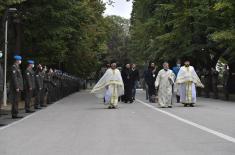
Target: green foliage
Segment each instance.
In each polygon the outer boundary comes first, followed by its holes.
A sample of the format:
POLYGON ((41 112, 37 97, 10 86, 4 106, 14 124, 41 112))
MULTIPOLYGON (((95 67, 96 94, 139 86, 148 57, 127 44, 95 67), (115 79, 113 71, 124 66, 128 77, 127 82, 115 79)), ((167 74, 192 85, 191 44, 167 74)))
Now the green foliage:
POLYGON ((128 55, 129 51, 128 45, 129 41, 129 29, 130 21, 127 19, 117 16, 109 16, 105 18, 106 24, 106 38, 107 50, 105 54, 106 61, 110 61, 112 59, 117 59, 115 60, 122 64, 126 62, 126 61, 130 61, 130 56, 128 55))
POLYGON ((131 46, 133 55, 137 55, 144 62, 146 59, 151 60, 153 59, 159 62, 166 60, 174 62, 177 58, 191 57, 194 61, 194 65, 200 67, 209 66, 214 66, 220 57, 222 56, 226 57, 227 55, 234 56, 234 41, 235 35, 234 31, 235 21, 235 4, 234 0, 203 0, 199 1, 195 0, 170 0, 166 1, 162 0, 134 0, 131 21, 131 46))
MULTIPOLYGON (((115 59, 122 63, 123 57, 128 58, 129 27, 130 23, 129 20, 116 16, 103 17, 103 13, 105 9, 105 4, 100 0, 20 0, 16 1, 8 0, 1 3, 0 7, 3 13, 6 7, 16 7, 19 11, 19 17, 21 21, 21 30, 22 34, 21 41, 21 55, 23 55, 24 59, 35 59, 36 63, 41 63, 52 67, 60 69, 85 78, 90 76, 90 74, 96 71, 100 64, 105 58, 108 62, 111 59, 115 59)), ((11 36, 11 46, 9 43, 13 55, 14 45, 14 38, 13 27, 8 31, 11 36)), ((112 5, 112 0, 108 3, 112 5)), ((10 25, 14 25, 11 21, 10 25)))
POLYGON ((0 0, 0 15, 2 15, 6 8, 12 5, 19 4, 22 2, 27 1, 25 0, 0 0))
POLYGON ((18 6, 21 11, 20 13, 22 21, 24 35, 23 46, 23 55, 27 58, 34 58, 38 62, 51 66, 59 68, 82 77, 87 77, 91 72, 95 71, 98 64, 98 60, 97 55, 105 50, 105 34, 106 36, 104 18, 102 15, 105 8, 104 4, 99 0, 53 0, 49 1, 45 0, 38 0, 36 1, 27 1, 21 5, 18 6))
POLYGON ((211 35, 211 39, 217 42, 224 41, 228 41, 228 42, 232 41, 231 42, 235 41, 235 31, 233 30, 230 30, 226 31, 215 32, 211 35))

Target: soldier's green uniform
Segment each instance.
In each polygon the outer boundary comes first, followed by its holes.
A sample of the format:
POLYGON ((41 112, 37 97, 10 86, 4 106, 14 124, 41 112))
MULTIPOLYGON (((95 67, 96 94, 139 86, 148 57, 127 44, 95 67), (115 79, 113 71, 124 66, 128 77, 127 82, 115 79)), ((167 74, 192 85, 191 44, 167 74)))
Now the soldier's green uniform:
POLYGON ((35 91, 35 72, 33 70, 31 65, 34 65, 34 62, 32 61, 28 61, 29 65, 27 69, 25 71, 25 84, 24 82, 25 86, 25 109, 26 113, 28 113, 35 112, 30 110, 31 109, 31 105, 34 89, 35 91))
POLYGON ((50 70, 49 71, 46 76, 47 81, 48 79, 47 90, 47 104, 51 104, 53 101, 53 90, 55 86, 54 82, 53 81, 53 73, 52 69, 50 70))
POLYGON ((20 56, 15 56, 14 58, 16 61, 14 65, 12 66, 11 71, 11 79, 10 88, 11 98, 12 108, 11 112, 12 114, 12 118, 21 118, 21 116, 18 116, 19 111, 18 106, 20 99, 21 93, 23 90, 23 79, 20 67, 19 66, 21 63, 22 57, 20 56))
POLYGON ((40 109, 42 106, 43 108, 43 106, 42 102, 43 103, 42 99, 43 93, 43 76, 41 71, 39 67, 38 67, 35 78, 36 86, 36 91, 35 89, 36 94, 35 101, 35 109, 40 109))
POLYGON ((46 107, 47 106, 45 100, 46 95, 47 97, 47 93, 48 81, 46 75, 46 70, 44 70, 41 72, 41 76, 43 81, 43 86, 42 93, 40 97, 41 97, 40 102, 41 100, 40 104, 42 107, 46 107))

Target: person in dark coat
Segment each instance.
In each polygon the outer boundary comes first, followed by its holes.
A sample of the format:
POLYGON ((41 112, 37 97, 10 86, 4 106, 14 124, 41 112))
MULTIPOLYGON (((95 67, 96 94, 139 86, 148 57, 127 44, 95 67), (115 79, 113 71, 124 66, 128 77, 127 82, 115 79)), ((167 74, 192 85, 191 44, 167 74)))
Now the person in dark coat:
POLYGON ((135 100, 136 92, 137 86, 138 88, 138 83, 140 80, 139 71, 136 67, 136 64, 132 64, 132 75, 134 84, 133 87, 132 92, 132 96, 133 100, 135 100))
POLYGON ((14 119, 21 118, 23 117, 18 115, 19 111, 19 109, 18 105, 20 100, 21 94, 21 93, 23 90, 23 80, 22 73, 20 67, 20 65, 22 61, 22 57, 17 55, 15 57, 14 55, 15 62, 12 67, 11 70, 11 74, 10 91, 11 95, 12 109, 11 108, 12 118, 14 119))
POLYGON ((46 103, 48 104, 52 104, 53 100, 53 99, 54 93, 53 95, 54 92, 53 91, 55 86, 56 86, 53 81, 53 76, 54 72, 52 68, 50 68, 48 72, 46 77, 48 81, 47 94, 47 98, 46 103))
POLYGON ((225 100, 229 100, 229 87, 228 82, 229 84, 229 79, 230 73, 228 65, 225 65, 223 73, 223 91, 225 99, 225 100))
MULTIPOLYGON (((173 74, 174 72, 176 79, 178 74, 178 73, 181 67, 181 60, 177 60, 176 65, 176 66, 172 68, 173 74)), ((180 97, 179 92, 177 89, 176 97, 177 103, 180 103, 180 97)))
POLYGON ((49 82, 47 78, 47 66, 44 66, 42 72, 41 73, 43 81, 43 88, 41 96, 41 100, 40 98, 41 102, 40 105, 43 107, 47 107, 47 102, 45 102, 45 97, 47 97, 47 93, 49 93, 47 91, 49 82))
POLYGON ((217 99, 219 98, 218 93, 218 89, 219 77, 219 73, 216 69, 212 67, 211 70, 212 83, 213 95, 214 93, 214 98, 217 99))
MULTIPOLYGON (((204 79, 202 79, 203 73, 202 75, 202 70, 198 68, 197 70, 196 68, 196 72, 198 76, 201 81, 204 79)), ((198 87, 196 88, 197 94, 198 97, 202 96, 202 88, 198 87)))
POLYGON ((25 71, 24 79, 25 79, 24 85, 25 91, 25 111, 26 113, 30 113, 35 112, 31 110, 31 105, 34 89, 35 91, 35 74, 33 70, 34 66, 34 61, 32 60, 28 60, 28 66, 26 70, 25 71))
POLYGON ((123 79, 124 87, 124 93, 123 100, 126 104, 128 102, 133 103, 132 93, 133 85, 134 87, 134 82, 133 78, 130 64, 126 64, 124 69, 122 70, 121 74, 123 79))
POLYGON ((205 86, 204 90, 205 92, 205 97, 208 98, 210 97, 210 90, 211 78, 211 74, 209 70, 205 68, 203 70, 203 77, 204 81, 203 79, 204 83, 203 83, 205 86))
POLYGON ((42 71, 43 69, 41 64, 40 63, 37 67, 35 79, 36 84, 36 88, 35 93, 36 93, 35 102, 35 109, 41 109, 41 107, 43 107, 42 103, 43 103, 42 99, 43 91, 43 78, 42 71))
POLYGON ((156 68, 155 63, 151 63, 153 62, 149 63, 149 65, 148 70, 147 70, 145 79, 148 86, 149 101, 152 103, 156 102, 155 101, 156 92, 155 85, 156 78, 158 73, 157 70, 157 66, 156 68))
POLYGON ((149 93, 147 81, 147 77, 148 69, 145 69, 143 74, 144 80, 144 87, 146 94, 146 100, 149 100, 149 93))

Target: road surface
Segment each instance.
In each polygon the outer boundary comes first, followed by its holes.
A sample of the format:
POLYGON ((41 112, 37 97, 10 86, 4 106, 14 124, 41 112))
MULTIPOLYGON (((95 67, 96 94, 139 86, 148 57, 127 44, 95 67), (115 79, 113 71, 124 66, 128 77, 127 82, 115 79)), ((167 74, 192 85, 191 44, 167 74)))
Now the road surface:
POLYGON ((235 155, 235 102, 226 102, 219 100, 206 99, 200 98, 196 107, 190 107, 186 108, 179 104, 175 104, 172 109, 161 109, 157 108, 157 104, 149 104, 145 99, 144 92, 139 91, 137 95, 137 101, 133 104, 127 104, 121 103, 119 109, 115 110, 106 109, 101 100, 86 92, 82 92, 74 94, 54 104, 23 119, 4 127, 0 128, 0 154, 4 155, 96 155, 235 155))

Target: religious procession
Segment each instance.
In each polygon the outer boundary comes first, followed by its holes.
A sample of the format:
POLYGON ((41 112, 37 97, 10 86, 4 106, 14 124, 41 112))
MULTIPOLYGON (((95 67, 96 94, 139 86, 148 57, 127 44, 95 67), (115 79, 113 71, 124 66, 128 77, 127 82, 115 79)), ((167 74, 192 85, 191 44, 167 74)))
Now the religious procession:
POLYGON ((0 139, 0 155, 235 155, 235 6, 235 0, 1 0, 0 5, 0 139))
MULTIPOLYGON (((203 85, 201 74, 199 75, 191 64, 190 59, 185 58, 182 66, 181 60, 177 60, 176 65, 171 70, 169 62, 164 62, 161 68, 156 66, 154 62, 150 62, 148 67, 143 73, 143 81, 146 93, 146 100, 149 100, 150 103, 158 103, 159 108, 172 108, 175 103, 181 103, 185 107, 189 106, 194 107, 197 101, 197 95, 201 96, 201 92, 209 82, 210 81, 206 81, 203 85)), ((99 78, 100 78, 98 82, 91 91, 91 93, 95 94, 98 98, 102 99, 105 105, 108 105, 108 109, 114 109, 118 108, 118 102, 128 103, 132 103, 135 101, 136 91, 137 88, 141 88, 140 79, 141 78, 140 73, 135 64, 126 63, 123 68, 121 67, 117 67, 117 63, 114 59, 110 64, 106 64, 105 67, 102 67, 99 74, 99 78)), ((218 72, 213 67, 210 73, 213 78, 213 93, 215 98, 218 99, 218 72)), ((224 91, 225 99, 229 98, 228 97, 226 85, 227 82, 224 82, 224 91)), ((224 78, 227 79, 226 74, 228 70, 225 64, 224 78)), ((207 86, 206 86, 205 93, 206 97, 208 94, 208 90, 207 86)))

